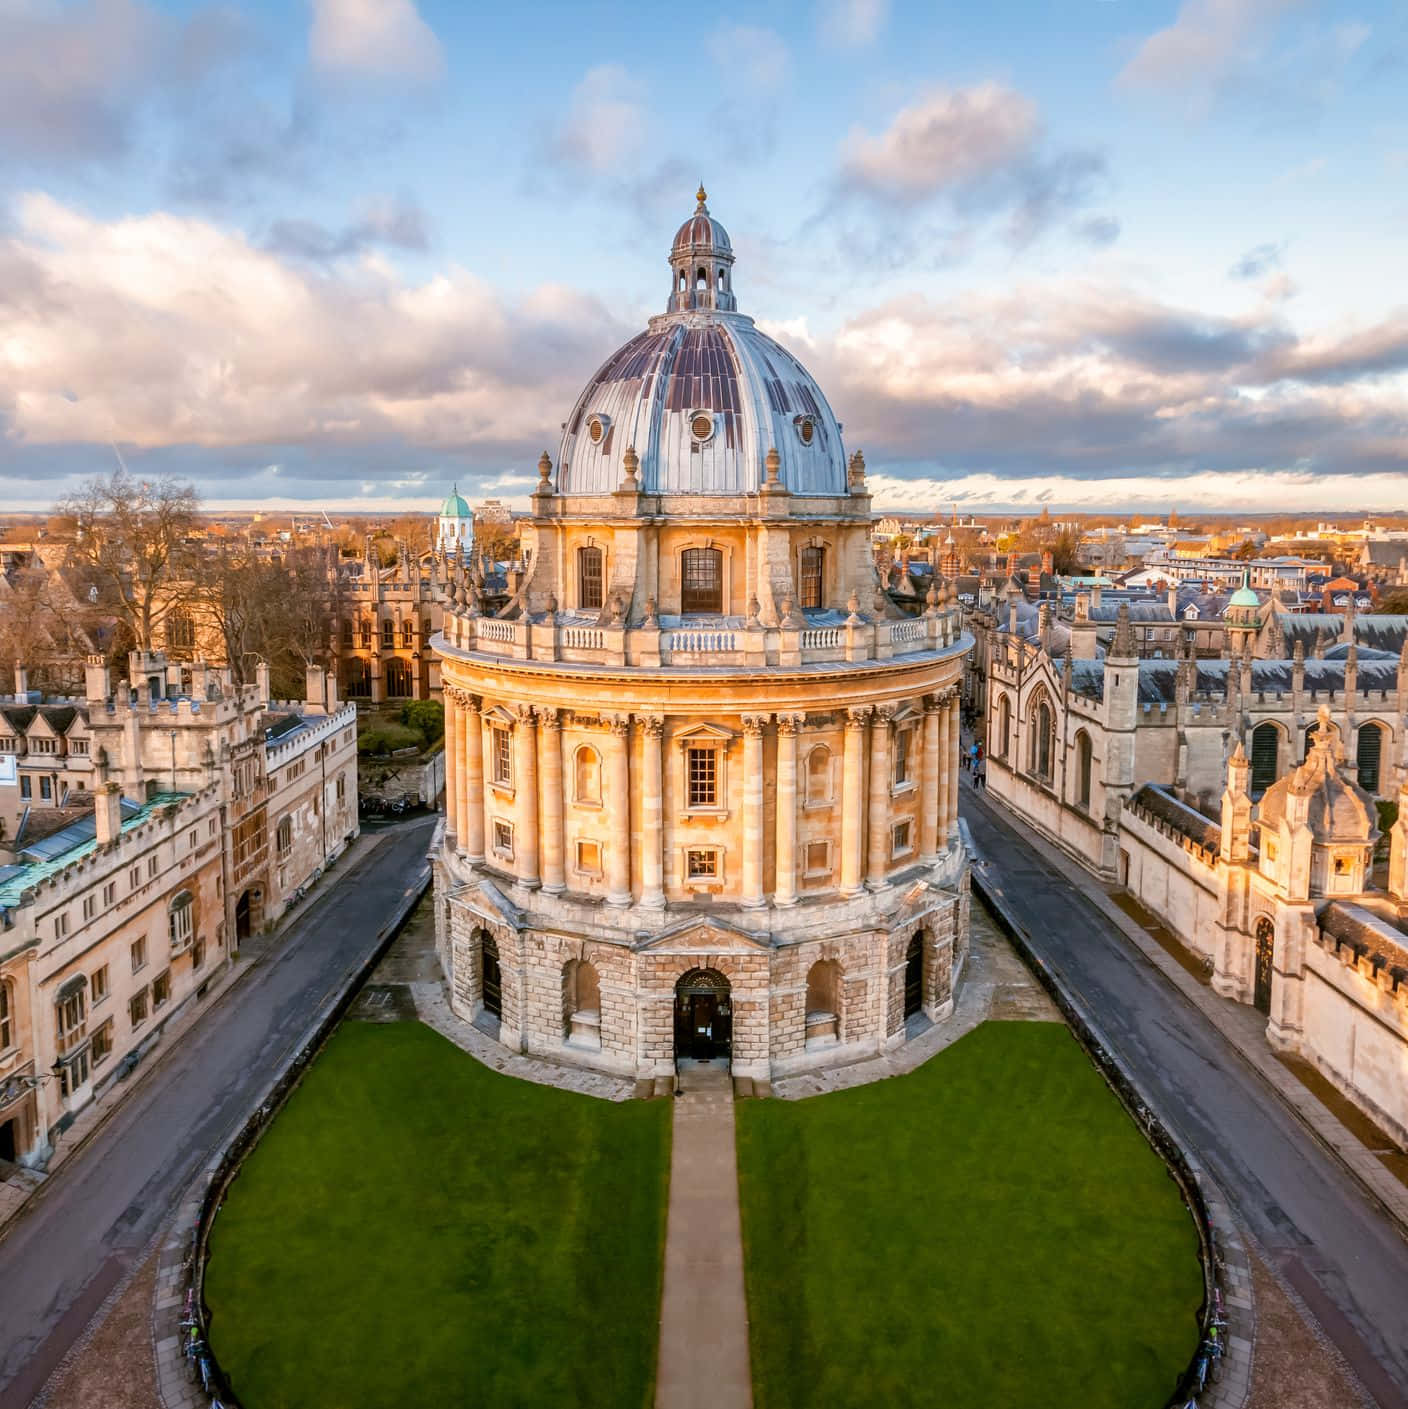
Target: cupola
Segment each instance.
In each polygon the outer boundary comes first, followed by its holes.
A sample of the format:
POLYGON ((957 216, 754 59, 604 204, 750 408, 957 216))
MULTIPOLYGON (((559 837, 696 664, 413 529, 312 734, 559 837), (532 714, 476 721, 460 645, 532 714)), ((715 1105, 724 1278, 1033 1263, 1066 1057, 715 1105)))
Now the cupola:
POLYGON ((729 237, 722 224, 710 215, 706 202, 706 193, 701 183, 696 195, 696 210, 679 228, 674 238, 669 258, 673 282, 667 311, 673 313, 695 310, 736 311, 736 303, 731 287, 731 268, 734 258, 729 237))

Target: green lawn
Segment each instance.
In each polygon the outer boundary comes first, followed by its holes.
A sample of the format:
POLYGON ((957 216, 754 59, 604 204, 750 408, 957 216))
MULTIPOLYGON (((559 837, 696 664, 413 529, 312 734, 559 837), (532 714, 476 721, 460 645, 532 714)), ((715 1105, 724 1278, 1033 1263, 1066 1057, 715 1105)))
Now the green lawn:
POLYGON ((247 1409, 372 1409, 376 1406, 637 1406, 648 1409, 653 1394, 670 1140, 669 1102, 616 1105, 499 1076, 420 1023, 351 1023, 341 1027, 238 1175, 215 1222, 207 1284, 213 1346, 247 1409))
POLYGON ((988 1022, 909 1076, 799 1102, 746 1102, 738 1108, 739 1163, 756 1409, 846 1409, 850 1406, 928 1405, 975 1409, 1040 1405, 1052 1409, 1160 1409, 1195 1345, 1201 1288, 1195 1229, 1174 1182, 1062 1024, 988 1022))

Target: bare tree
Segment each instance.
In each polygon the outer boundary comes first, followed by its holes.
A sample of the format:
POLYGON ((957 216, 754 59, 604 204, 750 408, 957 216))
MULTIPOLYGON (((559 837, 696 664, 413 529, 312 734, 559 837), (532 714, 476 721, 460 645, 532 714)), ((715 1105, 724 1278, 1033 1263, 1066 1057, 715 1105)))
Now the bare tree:
POLYGON ((95 478, 60 503, 54 512, 71 517, 75 525, 74 560, 88 571, 98 586, 103 602, 121 619, 138 649, 153 648, 159 601, 173 578, 188 574, 194 556, 187 545, 199 511, 199 501, 193 486, 165 477, 155 480, 139 480, 120 468, 108 478, 95 478))

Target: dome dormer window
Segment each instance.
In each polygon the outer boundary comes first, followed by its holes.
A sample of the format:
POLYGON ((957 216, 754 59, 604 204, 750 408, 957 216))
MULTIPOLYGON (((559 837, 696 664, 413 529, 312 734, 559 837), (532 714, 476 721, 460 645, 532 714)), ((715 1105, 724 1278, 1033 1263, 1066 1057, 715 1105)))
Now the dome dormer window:
POLYGON ((690 420, 691 434, 695 442, 702 444, 711 439, 715 431, 715 419, 712 413, 705 411, 696 411, 691 414, 690 420))
POLYGON ((593 415, 588 419, 587 428, 589 438, 593 444, 600 445, 605 439, 609 426, 609 418, 602 415, 593 415))
POLYGON ((815 435, 815 422, 810 416, 798 416, 794 422, 798 436, 804 446, 812 445, 815 435))

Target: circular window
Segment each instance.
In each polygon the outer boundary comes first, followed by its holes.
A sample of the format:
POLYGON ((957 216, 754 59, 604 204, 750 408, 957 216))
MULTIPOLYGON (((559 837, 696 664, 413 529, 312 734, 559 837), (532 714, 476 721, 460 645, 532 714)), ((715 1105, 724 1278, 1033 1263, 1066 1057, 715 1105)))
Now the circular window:
POLYGON ((800 418, 797 423, 797 432, 803 444, 809 446, 813 441, 815 430, 815 423, 809 418, 800 418))
POLYGON ((588 421, 588 433, 591 440, 594 444, 599 444, 603 438, 604 432, 604 425, 600 418, 594 417, 588 421))
POLYGON ((691 429, 693 437, 699 441, 706 441, 712 436, 714 429, 713 417, 706 413, 696 413, 691 419, 691 429))

